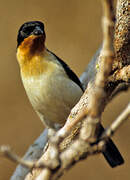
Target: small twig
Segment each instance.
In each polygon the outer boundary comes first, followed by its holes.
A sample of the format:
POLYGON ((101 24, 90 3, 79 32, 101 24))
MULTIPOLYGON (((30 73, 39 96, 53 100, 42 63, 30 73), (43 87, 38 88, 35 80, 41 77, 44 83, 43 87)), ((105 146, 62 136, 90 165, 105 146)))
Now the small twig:
POLYGON ((34 167, 34 162, 26 161, 25 161, 14 153, 12 152, 10 147, 8 146, 2 145, 0 148, 0 153, 1 151, 2 155, 14 162, 17 163, 19 163, 24 166, 31 169, 32 168, 34 167))
POLYGON ((101 138, 102 139, 107 138, 113 135, 116 131, 122 124, 123 122, 129 118, 130 114, 130 102, 127 107, 125 109, 117 118, 110 126, 110 127, 107 128, 107 129, 103 134, 101 138))
POLYGON ((128 90, 130 87, 130 83, 129 83, 124 82, 120 83, 112 93, 110 97, 109 98, 109 102, 111 100, 117 95, 122 92, 127 91, 128 91, 128 90))
POLYGON ((37 162, 33 161, 34 162, 30 161, 24 160, 13 152, 12 152, 10 147, 8 146, 3 145, 1 146, 0 147, 0 152, 2 155, 3 156, 4 156, 8 159, 16 163, 18 163, 25 167, 30 169, 35 168, 42 168, 46 166, 42 163, 40 163, 38 164, 37 162))

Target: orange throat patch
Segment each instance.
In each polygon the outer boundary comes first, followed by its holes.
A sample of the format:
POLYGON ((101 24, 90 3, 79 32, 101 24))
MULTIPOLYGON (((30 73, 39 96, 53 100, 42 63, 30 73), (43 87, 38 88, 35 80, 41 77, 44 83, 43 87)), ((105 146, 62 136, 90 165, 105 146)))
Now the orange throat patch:
POLYGON ((43 66, 44 58, 44 54, 46 50, 45 51, 44 38, 43 36, 36 36, 32 35, 27 38, 25 38, 23 42, 19 46, 17 50, 17 59, 19 63, 21 70, 24 76, 39 75, 43 72, 43 67, 45 68, 45 65, 43 66))
POLYGON ((31 56, 29 57, 36 55, 37 53, 37 55, 41 53, 44 49, 45 47, 44 42, 45 40, 43 36, 41 35, 38 36, 32 35, 28 37, 24 39, 24 40, 19 47, 18 47, 23 54, 27 56, 31 56))

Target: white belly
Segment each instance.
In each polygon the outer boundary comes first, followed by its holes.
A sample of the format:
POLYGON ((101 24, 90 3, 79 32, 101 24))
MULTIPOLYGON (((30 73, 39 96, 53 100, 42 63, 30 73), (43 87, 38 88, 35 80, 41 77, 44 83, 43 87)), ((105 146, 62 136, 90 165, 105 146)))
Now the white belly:
POLYGON ((56 74, 58 73, 52 72, 54 73, 49 76, 44 74, 36 77, 32 77, 22 78, 25 89, 31 103, 33 107, 37 113, 40 117, 41 120, 49 127, 56 128, 57 124, 62 125, 63 125, 70 112, 72 108, 78 101, 83 93, 80 87, 61 73, 56 74))

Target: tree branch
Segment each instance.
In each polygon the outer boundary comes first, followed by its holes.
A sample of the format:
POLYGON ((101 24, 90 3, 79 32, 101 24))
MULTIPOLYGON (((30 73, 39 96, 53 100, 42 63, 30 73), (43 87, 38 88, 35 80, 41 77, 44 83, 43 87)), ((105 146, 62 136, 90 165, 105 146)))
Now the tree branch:
POLYGON ((122 124, 123 122, 129 118, 130 114, 130 102, 127 107, 125 109, 119 116, 111 125, 108 129, 107 127, 107 129, 103 134, 101 138, 102 139, 103 138, 107 138, 113 135, 122 124))
MULTIPOLYGON (((105 140, 106 140, 114 134, 124 121, 128 119, 130 115, 130 104, 128 104, 128 105, 125 109, 119 116, 109 127, 103 134, 98 142, 99 143, 94 146, 92 146, 86 143, 80 139, 76 140, 71 146, 71 147, 67 149, 67 151, 61 153, 60 159, 61 157, 62 167, 58 173, 58 175, 61 175, 62 171, 67 167, 73 164, 75 160, 77 162, 83 158, 81 155, 81 153, 88 153, 84 156, 87 157, 88 155, 92 155, 96 153, 102 152, 104 148, 105 144, 105 140), (76 160, 75 158, 76 156, 76 160)), ((43 178, 47 180, 50 178, 51 172, 47 167, 46 169, 47 165, 43 164, 43 161, 42 164, 36 163, 35 161, 33 162, 25 160, 17 156, 15 153, 11 152, 11 149, 7 146, 3 146, 1 147, 0 148, 0 152, 6 157, 12 161, 19 163, 24 166, 30 169, 34 168, 45 168, 39 176, 38 175, 37 180, 43 179, 43 178)), ((25 179, 30 179, 29 177, 25 179)), ((52 178, 55 179, 55 178, 56 177, 52 178)))

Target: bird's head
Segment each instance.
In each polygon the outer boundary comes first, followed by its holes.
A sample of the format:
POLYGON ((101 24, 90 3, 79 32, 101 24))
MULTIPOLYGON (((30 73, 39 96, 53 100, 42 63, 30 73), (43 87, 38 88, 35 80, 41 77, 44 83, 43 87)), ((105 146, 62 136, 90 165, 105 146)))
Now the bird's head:
POLYGON ((45 44, 45 39, 46 37, 44 29, 44 24, 42 22, 38 21, 29 21, 31 22, 27 22, 23 24, 20 28, 18 32, 17 41, 17 49, 21 49, 21 52, 22 50, 24 54, 28 53, 33 55, 39 53, 44 50, 45 44))

